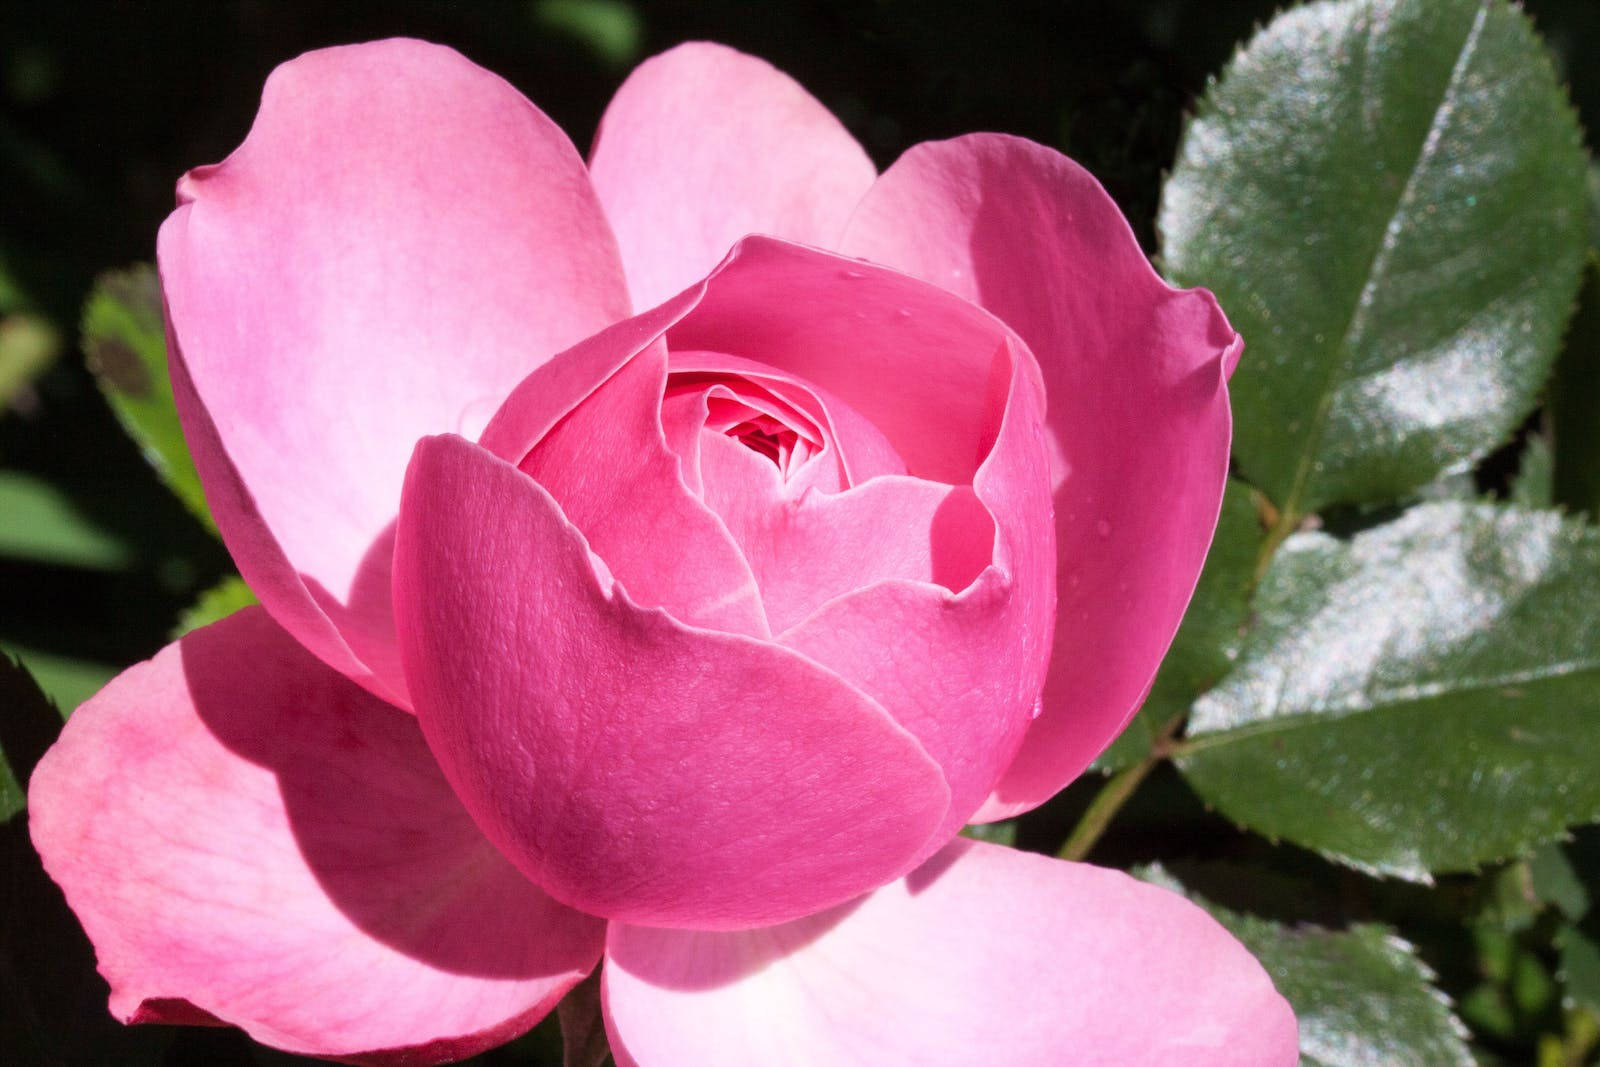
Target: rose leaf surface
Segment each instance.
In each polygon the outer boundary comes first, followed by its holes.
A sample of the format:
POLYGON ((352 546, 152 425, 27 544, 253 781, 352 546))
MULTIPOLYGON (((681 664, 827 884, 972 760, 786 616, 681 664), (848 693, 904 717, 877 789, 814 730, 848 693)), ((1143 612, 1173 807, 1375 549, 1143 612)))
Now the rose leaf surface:
POLYGON ((1305 924, 1292 926, 1222 907, 1188 891, 1167 872, 1158 866, 1134 872, 1139 877, 1184 895, 1204 909, 1253 953, 1295 1010, 1298 1021, 1301 1067, 1367 1067, 1372 1064, 1405 1064, 1409 1067, 1469 1067, 1474 1061, 1466 1045, 1465 1029, 1451 1011, 1448 999, 1433 985, 1435 976, 1410 945, 1385 925, 1367 923, 1336 930, 1305 924))
POLYGON ((1294 9, 1272 22, 1229 65, 1188 128, 1163 196, 1159 223, 1166 266, 1174 280, 1211 286, 1252 348, 1249 370, 1233 382, 1236 459, 1244 476, 1293 519, 1335 503, 1397 500, 1444 472, 1463 470, 1505 438, 1532 408, 1551 366, 1576 292, 1587 243, 1586 162, 1578 123, 1526 14, 1503 0, 1325 0, 1294 9))
POLYGON ((1197 701, 1176 763, 1192 786, 1224 815, 1260 833, 1294 842, 1369 872, 1427 882, 1430 872, 1470 870, 1488 862, 1523 855, 1572 826, 1600 819, 1600 736, 1593 728, 1600 702, 1600 531, 1556 514, 1483 504, 1433 503, 1342 543, 1322 533, 1296 533, 1281 548, 1252 603, 1256 621, 1233 673, 1197 701))

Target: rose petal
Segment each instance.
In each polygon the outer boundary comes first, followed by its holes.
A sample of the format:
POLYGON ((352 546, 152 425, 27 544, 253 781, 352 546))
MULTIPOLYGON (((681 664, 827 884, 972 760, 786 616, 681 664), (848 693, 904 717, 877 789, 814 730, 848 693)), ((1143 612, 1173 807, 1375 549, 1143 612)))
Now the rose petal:
MULTIPOLYGON (((905 477, 881 477, 842 493, 806 492, 796 496, 781 482, 774 464, 729 438, 709 434, 701 443, 700 458, 706 504, 722 518, 753 571, 771 629, 780 633, 801 622, 828 601, 879 582, 897 580, 925 583, 931 600, 938 602, 941 590, 959 593, 990 563, 994 542, 994 523, 971 490, 905 477)), ((894 660, 904 669, 903 645, 874 641, 860 653, 875 660, 894 660)), ((840 669, 840 673, 860 686, 864 679, 840 669)), ((943 672, 945 663, 935 655, 933 673, 943 672)))
POLYGON ((903 872, 946 810, 949 797, 938 769, 910 736, 845 682, 784 649, 736 635, 689 629, 662 612, 645 610, 595 572, 584 540, 538 483, 480 448, 448 435, 421 441, 406 481, 395 560, 396 601, 406 673, 429 744, 480 826, 526 873, 559 899, 594 914, 681 926, 727 928, 782 921, 844 900, 903 872))
POLYGON ((631 360, 546 434, 520 463, 520 468, 540 483, 636 602, 643 607, 662 607, 683 623, 762 637, 771 636, 755 577, 725 526, 683 483, 677 455, 668 448, 661 424, 660 408, 667 367, 665 345, 656 342, 631 360))
POLYGON ((875 427, 898 453, 913 476, 949 484, 968 484, 992 446, 1009 379, 1010 363, 995 355, 1009 336, 1003 326, 982 309, 898 272, 761 237, 746 238, 708 282, 703 299, 667 332, 669 350, 722 353, 754 360, 837 397, 875 427))
POLYGON ((974 557, 976 527, 954 504, 992 516, 981 564, 987 567, 969 588, 946 589, 903 581, 880 582, 843 595, 779 637, 781 642, 850 679, 917 737, 945 773, 952 804, 941 827, 926 847, 926 856, 969 821, 1009 765, 1035 716, 1050 656, 1056 564, 1047 453, 1043 445, 1041 400, 1031 378, 1032 358, 1009 348, 1010 384, 995 447, 978 471, 967 501, 953 494, 933 517, 934 552, 948 554, 958 548, 974 557), (937 536, 950 530, 951 541, 937 536))
POLYGON ((1055 644, 1041 715, 979 819, 1001 818, 1038 805, 1074 778, 1123 727, 1140 702, 1187 606, 1214 528, 1226 475, 1231 425, 1225 383, 1242 345, 1208 292, 1170 290, 1150 268, 1116 206, 1087 172, 1053 150, 1009 136, 976 135, 913 148, 879 179, 852 219, 842 246, 846 251, 907 271, 984 305, 1019 333, 1037 356, 1048 391, 1048 424, 1053 433, 1058 599, 1055 644))
POLYGON ((870 159, 834 116, 793 80, 761 60, 715 44, 692 41, 644 62, 622 84, 602 119, 589 162, 593 180, 618 239, 636 307, 651 307, 707 274, 742 236, 756 232, 823 247, 835 244, 853 208, 877 176, 870 159))
POLYGON ((812 425, 823 427, 826 448, 837 450, 847 483, 858 485, 880 474, 905 475, 907 466, 881 432, 852 408, 797 373, 726 353, 675 349, 669 353, 669 370, 674 374, 707 375, 734 382, 742 379, 753 382, 803 413, 812 425))
POLYGON ((100 969, 112 986, 111 1011, 123 1021, 226 1021, 270 1045, 316 1055, 432 1064, 470 1055, 525 1031, 595 964, 604 934, 601 923, 556 904, 526 880, 478 833, 431 758, 414 720, 373 698, 311 657, 259 609, 249 609, 185 638, 118 677, 74 714, 30 781, 30 827, 35 845, 95 944, 100 969))
POLYGON ((1292 1012, 1250 954, 1201 909, 1170 893, 1116 872, 960 839, 912 875, 853 904, 789 924, 744 932, 691 932, 612 924, 602 980, 608 1032, 619 1067, 772 1064, 878 1065, 1051 1067, 1068 1062, 1183 1067, 1287 1067, 1297 1061, 1296 1025, 1292 1012))
POLYGON ((506 83, 445 48, 403 39, 309 53, 273 72, 249 137, 224 163, 191 172, 180 185, 181 204, 161 229, 159 251, 180 412, 217 522, 242 571, 274 615, 329 664, 382 695, 405 699, 389 630, 387 529, 395 516, 403 471, 416 437, 481 421, 537 363, 628 313, 625 285, 616 248, 580 159, 562 132, 506 83))

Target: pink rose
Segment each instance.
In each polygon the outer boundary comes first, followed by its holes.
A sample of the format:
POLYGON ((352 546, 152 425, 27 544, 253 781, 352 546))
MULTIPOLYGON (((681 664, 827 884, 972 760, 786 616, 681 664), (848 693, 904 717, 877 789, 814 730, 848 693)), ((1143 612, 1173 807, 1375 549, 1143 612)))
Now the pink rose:
POLYGON ((1225 379, 1242 346, 1208 293, 1166 288, 1093 178, 1053 150, 985 134, 914 148, 882 176, 824 108, 767 64, 714 45, 686 45, 641 65, 610 104, 587 169, 559 129, 507 85, 446 48, 395 40, 309 54, 273 74, 251 135, 227 161, 186 175, 159 244, 178 406, 220 530, 263 605, 191 635, 116 679, 75 715, 31 782, 32 837, 92 939, 119 1019, 234 1023, 268 1045, 363 1062, 438 1062, 468 1055, 528 1029, 596 965, 619 1064, 1293 1063, 1296 1023, 1256 961, 1199 909, 1124 875, 956 838, 959 827, 1036 807, 1079 773, 1135 709, 1186 605, 1216 521, 1230 438, 1225 379))

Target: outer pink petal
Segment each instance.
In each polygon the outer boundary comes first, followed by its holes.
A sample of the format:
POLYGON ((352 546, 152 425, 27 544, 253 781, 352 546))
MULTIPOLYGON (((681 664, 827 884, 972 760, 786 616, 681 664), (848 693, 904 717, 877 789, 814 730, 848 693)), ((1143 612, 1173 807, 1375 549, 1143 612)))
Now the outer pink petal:
POLYGON ((437 437, 420 442, 405 487, 396 553, 396 607, 406 671, 425 735, 451 781, 487 835, 555 897, 592 913, 631 921, 708 928, 740 927, 785 920, 846 900, 905 871, 946 810, 949 796, 936 764, 878 707, 835 676, 778 646, 735 635, 689 629, 662 612, 639 609, 618 585, 597 576, 584 540, 536 481, 460 438, 437 437))
POLYGON ((509 85, 450 50, 405 39, 310 53, 274 71, 250 136, 224 163, 195 170, 180 183, 180 206, 161 229, 159 249, 180 411, 219 527, 242 571, 273 615, 328 663, 379 693, 403 702, 388 604, 388 528, 395 516, 403 470, 417 436, 480 423, 534 365, 629 312, 620 259, 581 161, 563 134, 509 85))
POLYGON ((111 985, 111 1012, 124 1021, 228 1021, 268 1044, 300 1052, 374 1062, 436 1063, 458 1059, 509 1039, 537 1022, 597 961, 604 933, 600 922, 561 907, 529 883, 481 837, 435 765, 416 725, 320 664, 257 608, 198 631, 123 674, 75 713, 30 782, 30 826, 35 845, 95 944, 101 970, 111 985))
POLYGON ((944 822, 925 850, 924 857, 971 819, 1011 761, 1035 717, 1049 659, 1054 606, 1055 557, 1047 455, 1040 442, 1041 400, 1029 375, 1033 361, 1018 350, 1005 362, 1013 368, 1003 418, 993 449, 974 479, 972 505, 985 507, 994 520, 983 573, 957 596, 935 586, 899 581, 876 583, 836 599, 779 637, 782 642, 850 679, 913 733, 943 769, 953 798, 944 822), (909 664, 906 650, 917 650, 909 664))
POLYGON ((1034 351, 1045 377, 1054 458, 1058 609, 1054 652, 1041 715, 979 818, 998 818, 1036 806, 1076 776, 1125 724, 1139 704, 1185 610, 1214 529, 1226 474, 1231 426, 1225 382, 1242 345, 1208 292, 1170 290, 1150 268, 1115 205, 1088 173, 1050 148, 1000 135, 975 135, 914 148, 885 173, 863 201, 844 238, 845 251, 908 271, 982 304, 1018 332, 1034 351))
POLYGON ((704 276, 746 234, 759 233, 826 247, 835 245, 853 208, 877 176, 872 162, 843 126, 796 82, 761 60, 718 45, 696 42, 680 46, 641 64, 621 86, 602 119, 589 162, 593 179, 619 241, 635 305, 649 308, 704 276))
POLYGON ((608 1032, 621 1067, 741 1067, 748 1064, 876 1065, 1054 1067, 1064 1064, 1155 1067, 1288 1067, 1296 1062, 1296 1025, 1292 1012, 1250 954, 1204 912, 1180 897, 1117 872, 959 839, 909 877, 853 904, 783 926, 733 933, 687 932, 612 924, 602 978, 608 1032))

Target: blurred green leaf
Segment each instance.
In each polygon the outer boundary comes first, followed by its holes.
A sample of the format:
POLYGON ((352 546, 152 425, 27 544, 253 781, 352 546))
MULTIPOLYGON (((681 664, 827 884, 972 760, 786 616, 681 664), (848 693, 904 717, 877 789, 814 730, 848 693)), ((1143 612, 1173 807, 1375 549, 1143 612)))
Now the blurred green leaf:
POLYGON ((1179 630, 1141 709, 1125 730, 1095 762, 1094 768, 1111 773, 1147 757, 1159 731, 1175 717, 1184 714, 1197 696, 1216 683, 1226 673, 1238 648, 1247 615, 1247 598, 1263 534, 1250 488, 1232 479, 1228 482, 1216 532, 1203 572, 1179 630))
POLYGON ((1280 15, 1229 64, 1185 133, 1159 214, 1166 264, 1176 282, 1212 287, 1250 347, 1230 390, 1236 416, 1234 451, 1241 469, 1292 521, 1335 502, 1382 502, 1402 497, 1445 471, 1464 469, 1508 434, 1532 407, 1551 366, 1576 292, 1588 239, 1586 163, 1579 126, 1527 16, 1503 0, 1345 0, 1307 4, 1280 15))
POLYGON ((1581 876, 1568 857, 1563 845, 1553 842, 1538 848, 1527 862, 1533 892, 1538 899, 1553 906, 1569 919, 1579 919, 1588 911, 1591 901, 1590 893, 1581 876))
POLYGON ((1528 438, 1521 459, 1517 474, 1511 484, 1509 498, 1512 503, 1527 509, 1542 509, 1554 506, 1553 468, 1554 460, 1548 438, 1541 434, 1535 434, 1528 438))
POLYGON ((6 821, 26 807, 25 786, 34 766, 60 730, 61 716, 22 664, 9 655, 0 654, 0 824, 6 821))
POLYGON ((59 332, 43 317, 24 312, 0 317, 0 411, 13 403, 33 381, 53 364, 60 351, 61 341, 59 332))
POLYGON ((1559 976, 1564 984, 1565 997, 1569 1003, 1600 1013, 1600 942, 1584 930, 1570 926, 1563 929, 1558 936, 1558 946, 1560 950, 1559 976))
POLYGON ((0 652, 18 658, 37 684, 59 709, 62 715, 66 715, 104 686, 117 672, 117 668, 107 664, 31 649, 9 641, 0 641, 0 652))
POLYGON ((1186 896, 1204 908, 1256 956, 1295 1011, 1299 1024, 1302 1067, 1369 1067, 1376 1064, 1403 1064, 1407 1067, 1466 1067, 1474 1062, 1465 1042, 1465 1031, 1452 1014, 1447 1000, 1432 984, 1435 975, 1416 956, 1413 948, 1386 926, 1362 923, 1340 931, 1309 925, 1291 926, 1223 908, 1189 892, 1158 866, 1135 874, 1186 896))
POLYGON ((258 603, 257 599, 243 579, 236 575, 230 576, 203 592, 191 606, 182 613, 170 636, 174 640, 193 630, 220 620, 243 608, 258 603))
POLYGON ((6 518, 0 524, 0 555, 37 562, 102 570, 122 570, 135 563, 135 553, 129 544, 85 515, 64 492, 49 482, 21 471, 0 469, 0 514, 6 518))
POLYGON ((535 0, 533 7, 535 21, 543 26, 563 32, 586 46, 599 58, 614 67, 623 68, 631 65, 638 59, 643 42, 644 28, 639 14, 634 4, 621 0, 535 0))
POLYGON ((1227 817, 1276 839, 1282 837, 1368 872, 1426 880, 1430 871, 1460 870, 1528 852, 1572 826, 1600 818, 1600 622, 1600 531, 1558 515, 1483 504, 1438 503, 1418 506, 1393 523, 1359 534, 1348 545, 1323 534, 1298 534, 1284 542, 1252 604, 1258 620, 1234 673, 1196 703, 1177 763, 1192 786, 1227 817))
POLYGON ((85 307, 82 329, 86 360, 101 389, 125 430, 139 445, 145 457, 167 485, 214 534, 215 528, 175 410, 167 362, 160 285, 154 269, 147 264, 105 274, 98 279, 85 307))
POLYGON ((962 836, 972 839, 1001 845, 1007 847, 1016 847, 1018 826, 1015 819, 991 823, 969 825, 961 831, 962 836))

